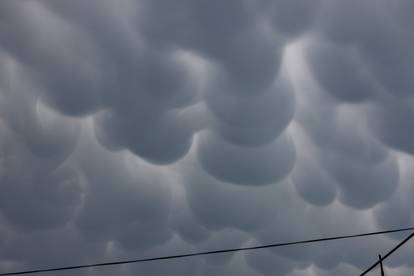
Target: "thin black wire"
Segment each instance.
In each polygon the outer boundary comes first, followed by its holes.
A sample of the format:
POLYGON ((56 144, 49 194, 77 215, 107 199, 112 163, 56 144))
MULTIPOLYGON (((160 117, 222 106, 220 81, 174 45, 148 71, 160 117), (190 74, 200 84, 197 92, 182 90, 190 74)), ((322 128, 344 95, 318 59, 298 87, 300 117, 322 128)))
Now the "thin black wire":
MULTIPOLYGON (((191 253, 150 258, 108 262, 80 265, 69 266, 50 268, 29 270, 16 272, 2 273, 1 272, 0 276, 30 274, 46 272, 69 270, 97 267, 120 265, 125 264, 146 262, 163 260, 189 257, 223 253, 235 252, 261 249, 279 247, 319 242, 353 238, 364 237, 369 236, 386 234, 399 232, 410 231, 414 230, 414 226, 409 228, 405 228, 390 230, 366 233, 350 235, 332 237, 298 241, 263 245, 257 246, 237 248, 191 253)), ((384 256, 383 260, 384 259, 388 256, 384 256)))
POLYGON ((361 276, 365 275, 379 264, 381 263, 382 266, 382 261, 383 261, 387 258, 399 248, 414 236, 414 233, 412 233, 395 247, 391 250, 382 258, 380 258, 380 260, 375 263, 361 274, 359 275, 361 276))

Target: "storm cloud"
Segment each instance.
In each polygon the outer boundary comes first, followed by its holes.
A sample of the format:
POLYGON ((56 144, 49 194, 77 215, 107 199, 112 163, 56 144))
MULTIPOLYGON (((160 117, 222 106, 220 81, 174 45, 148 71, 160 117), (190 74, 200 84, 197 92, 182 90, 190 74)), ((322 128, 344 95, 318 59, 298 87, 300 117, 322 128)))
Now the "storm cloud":
MULTIPOLYGON (((28 0, 24 1, 2 0, 0 4, 0 272, 192 252, 299 240, 413 226, 414 106, 413 2, 409 0, 316 0, 119 0, 28 0)), ((223 254, 160 262, 63 272, 58 275, 201 275, 285 275, 290 276, 325 275, 355 275, 375 262, 379 254, 393 247, 404 236, 399 234, 240 253, 223 254)), ((385 263, 386 269, 396 275, 412 275, 414 242, 408 244, 385 263)))

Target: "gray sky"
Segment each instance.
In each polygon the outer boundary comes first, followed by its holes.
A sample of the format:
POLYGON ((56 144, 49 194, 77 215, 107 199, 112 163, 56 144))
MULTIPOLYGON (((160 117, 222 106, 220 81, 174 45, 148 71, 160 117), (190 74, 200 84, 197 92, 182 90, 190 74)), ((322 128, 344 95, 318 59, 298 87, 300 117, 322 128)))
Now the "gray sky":
MULTIPOLYGON (((316 238, 414 226, 414 184, 414 32, 414 1, 408 0, 93 0, 0 0, 0 272, 164 255, 316 238)), ((399 234, 292 247, 77 271, 41 274, 69 276, 143 275, 202 276, 230 275, 271 276, 356 275, 376 261, 379 253, 386 253, 407 234, 399 234)), ((414 274, 414 244, 413 240, 386 261, 385 268, 391 275, 406 276, 414 274)))

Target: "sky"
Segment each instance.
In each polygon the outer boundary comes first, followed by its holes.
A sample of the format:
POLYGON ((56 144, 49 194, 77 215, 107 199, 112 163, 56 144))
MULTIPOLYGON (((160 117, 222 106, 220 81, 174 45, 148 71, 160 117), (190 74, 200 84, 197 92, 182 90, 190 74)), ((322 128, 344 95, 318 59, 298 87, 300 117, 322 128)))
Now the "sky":
MULTIPOLYGON (((414 66, 413 0, 31 0, 0 0, 0 272, 151 257, 362 233, 414 226, 414 66)), ((47 276, 161 276, 248 276, 299 276, 358 275, 410 233, 395 234, 296 246, 100 268, 37 274, 47 276)), ((384 262, 388 275, 405 276, 414 275, 414 239, 384 262)))

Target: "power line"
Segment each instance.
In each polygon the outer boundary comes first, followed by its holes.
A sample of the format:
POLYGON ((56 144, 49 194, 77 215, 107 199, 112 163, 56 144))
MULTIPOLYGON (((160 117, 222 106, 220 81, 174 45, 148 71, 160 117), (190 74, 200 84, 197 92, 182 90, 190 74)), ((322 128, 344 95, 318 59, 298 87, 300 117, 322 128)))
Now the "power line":
MULTIPOLYGON (((96 267, 110 266, 146 262, 157 261, 170 259, 185 258, 189 257, 234 252, 254 250, 270 248, 289 246, 303 244, 322 242, 342 239, 346 239, 370 236, 387 234, 392 233, 410 231, 414 230, 414 226, 409 228, 404 228, 382 231, 350 235, 314 239, 290 242, 278 243, 256 246, 236 248, 208 251, 191 253, 165 256, 149 258, 118 261, 89 264, 58 267, 52 268, 36 269, 16 272, 0 273, 0 276, 30 274, 55 271, 72 270, 96 267)), ((381 259, 384 260, 388 254, 381 259)))
POLYGON ((365 275, 379 264, 381 265, 381 269, 383 269, 382 266, 382 261, 386 259, 387 258, 399 248, 414 236, 414 233, 412 233, 395 247, 391 250, 382 258, 380 257, 379 261, 378 261, 375 263, 361 274, 359 275, 361 276, 365 275))

